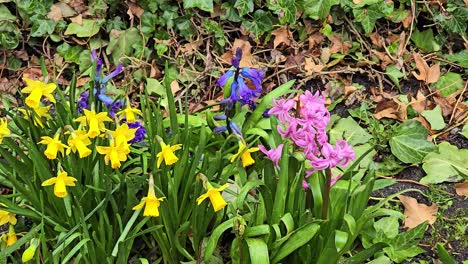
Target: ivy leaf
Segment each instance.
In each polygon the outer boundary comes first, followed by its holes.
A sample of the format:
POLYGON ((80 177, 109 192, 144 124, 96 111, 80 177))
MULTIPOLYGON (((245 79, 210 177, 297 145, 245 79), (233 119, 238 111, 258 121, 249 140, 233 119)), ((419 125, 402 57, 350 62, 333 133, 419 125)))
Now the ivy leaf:
POLYGON ((53 20, 49 19, 42 19, 40 20, 36 20, 33 24, 31 31, 31 36, 34 37, 39 37, 47 35, 51 35, 54 31, 56 24, 53 20))
POLYGON ((460 74, 452 72, 447 72, 439 78, 439 80, 431 86, 440 90, 441 94, 446 97, 454 93, 459 89, 463 88, 464 82, 460 74))
POLYGON ((391 149, 392 154, 396 156, 399 160, 405 163, 412 163, 419 164, 428 153, 432 152, 435 147, 433 143, 426 140, 428 133, 425 127, 416 120, 408 120, 400 125, 396 130, 395 135, 391 138, 389 142, 391 149))
POLYGON ((330 130, 330 141, 332 145, 338 140, 344 139, 351 145, 355 146, 355 145, 367 143, 372 137, 366 130, 359 126, 359 124, 351 117, 346 117, 348 118, 343 118, 339 120, 337 124, 330 130))
POLYGON ((110 35, 111 36, 106 52, 108 54, 112 54, 114 64, 118 64, 120 58, 127 56, 131 56, 134 50, 133 45, 138 43, 142 41, 141 35, 138 30, 134 26, 124 31, 112 30, 110 35))
POLYGON ((309 18, 317 20, 326 18, 329 15, 332 4, 332 0, 306 0, 308 1, 304 1, 304 12, 309 18))
POLYGON ((102 20, 90 19, 83 19, 81 25, 77 23, 73 22, 69 24, 64 34, 67 35, 71 35, 73 34, 78 36, 79 37, 89 37, 94 35, 98 33, 102 24, 103 24, 105 20, 101 19, 102 20))
POLYGON ((440 46, 436 41, 433 35, 433 33, 432 29, 428 29, 424 31, 419 31, 416 27, 411 36, 411 39, 417 47, 427 52, 433 52, 438 51, 440 50, 440 46))
POLYGON ((457 33, 463 35, 461 36, 466 36, 467 30, 468 12, 468 8, 463 7, 459 6, 455 6, 454 4, 448 4, 448 9, 446 9, 451 11, 449 12, 441 12, 434 17, 434 21, 440 23, 444 29, 452 33, 457 33))
POLYGON ((271 14, 262 10, 258 10, 254 13, 254 17, 252 21, 248 21, 246 20, 242 23, 246 28, 247 30, 255 35, 257 39, 263 34, 272 30, 273 26, 272 21, 271 14))
POLYGON ((443 129, 446 125, 443 118, 442 114, 442 110, 440 106, 438 104, 434 109, 430 110, 426 110, 421 113, 421 114, 430 124, 432 130, 439 130, 443 129))
POLYGON ((395 85, 399 88, 400 88, 400 86, 399 79, 405 76, 399 69, 397 69, 395 65, 389 65, 386 69, 386 73, 395 85))
POLYGON ((454 54, 449 54, 442 56, 446 59, 450 61, 458 64, 466 68, 468 68, 468 51, 466 50, 464 50, 454 54))
POLYGON ((57 49, 58 54, 64 58, 66 62, 73 62, 78 64, 79 62, 80 55, 82 52, 82 48, 79 46, 72 46, 65 42, 64 43, 58 46, 57 49))
POLYGON ((237 0, 234 5, 234 8, 238 8, 236 9, 238 10, 240 15, 243 16, 249 13, 253 12, 254 8, 254 4, 252 0, 237 0))
POLYGON ((184 0, 183 3, 185 9, 190 8, 198 8, 204 11, 212 13, 213 11, 214 13, 213 0, 184 0))
POLYGON ((464 137, 468 139, 468 124, 465 124, 463 127, 462 132, 459 133, 464 136, 464 137))
POLYGON ((461 180, 463 175, 468 175, 468 170, 467 166, 468 162, 468 149, 459 149, 447 142, 442 142, 439 146, 438 152, 429 153, 423 160, 423 169, 428 174, 419 181, 425 184, 432 183, 434 184, 444 182, 455 182, 461 180))

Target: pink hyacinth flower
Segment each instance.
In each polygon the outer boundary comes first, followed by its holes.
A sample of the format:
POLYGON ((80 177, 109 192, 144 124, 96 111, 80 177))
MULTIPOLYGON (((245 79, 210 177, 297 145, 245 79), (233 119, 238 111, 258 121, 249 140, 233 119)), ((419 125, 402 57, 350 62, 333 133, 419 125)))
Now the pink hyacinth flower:
POLYGON ((294 100, 289 100, 283 99, 277 100, 273 99, 273 103, 272 101, 273 107, 269 110, 268 114, 271 115, 276 115, 281 122, 284 123, 289 122, 292 118, 289 113, 290 110, 294 108, 295 102, 294 100))
POLYGON ((263 152, 266 155, 268 159, 269 159, 275 164, 276 168, 280 169, 278 162, 281 157, 284 144, 280 144, 277 148, 273 148, 269 150, 268 150, 262 145, 258 145, 258 147, 262 153, 263 152))

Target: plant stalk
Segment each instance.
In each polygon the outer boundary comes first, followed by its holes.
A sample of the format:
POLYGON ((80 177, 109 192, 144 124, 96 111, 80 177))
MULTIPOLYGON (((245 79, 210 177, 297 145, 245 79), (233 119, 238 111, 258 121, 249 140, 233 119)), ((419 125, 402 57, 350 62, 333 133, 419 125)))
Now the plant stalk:
POLYGON ((328 211, 330 199, 331 179, 331 169, 329 168, 328 167, 325 171, 325 185, 323 191, 323 196, 322 215, 322 219, 326 220, 328 217, 328 211))

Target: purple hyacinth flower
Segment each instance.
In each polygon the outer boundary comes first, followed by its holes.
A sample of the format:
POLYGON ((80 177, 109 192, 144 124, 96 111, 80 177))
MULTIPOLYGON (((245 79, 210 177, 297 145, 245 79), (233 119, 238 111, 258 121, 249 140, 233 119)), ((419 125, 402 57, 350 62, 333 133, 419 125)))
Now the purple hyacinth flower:
POLYGON ((123 71, 123 66, 122 64, 118 64, 118 65, 114 71, 113 71, 105 77, 102 79, 101 83, 104 84, 108 82, 109 80, 113 78, 119 74, 123 71))
POLYGON ((101 58, 99 58, 97 59, 96 68, 95 77, 95 81, 98 82, 101 80, 101 74, 103 63, 101 58))
POLYGON ((138 121, 137 122, 131 123, 127 123, 129 128, 133 128, 131 129, 137 128, 136 133, 135 131, 135 136, 131 141, 130 139, 129 143, 134 143, 141 142, 144 138, 147 132, 143 125, 138 121))
POLYGON ((89 93, 90 92, 86 91, 82 93, 81 92, 80 99, 77 104, 77 111, 80 113, 84 112, 83 111, 83 109, 87 109, 89 108, 88 101, 89 93))
POLYGON ((242 138, 243 136, 243 135, 239 127, 236 122, 232 121, 229 122, 229 127, 232 131, 234 133, 241 136, 242 138))
POLYGON ((242 58, 242 50, 241 48, 237 48, 236 51, 235 55, 232 59, 231 62, 232 64, 235 68, 239 68, 239 65, 242 58))
POLYGON ((226 120, 227 118, 228 117, 224 114, 220 114, 215 116, 214 115, 214 120, 226 120))
POLYGON ((281 157, 284 144, 280 144, 277 148, 273 148, 269 150, 268 150, 262 145, 258 145, 258 147, 262 153, 263 152, 266 155, 268 159, 269 159, 274 163, 276 168, 279 169, 280 169, 278 162, 281 157))
POLYGON ((91 62, 93 62, 97 60, 98 58, 98 56, 96 50, 93 49, 91 52, 91 62))
POLYGON ((264 70, 261 70, 244 67, 241 71, 240 73, 243 77, 251 80, 254 85, 255 85, 256 89, 261 91, 262 87, 261 85, 264 77, 263 72, 264 74, 264 70))
POLYGON ((112 98, 108 96, 103 93, 101 93, 97 95, 98 99, 102 102, 106 104, 105 105, 108 107, 111 106, 114 101, 114 99, 112 99, 112 98))
POLYGON ((235 73, 234 70, 229 70, 219 78, 216 84, 217 86, 224 87, 228 81, 234 74, 235 73))
POLYGON ((113 102, 110 106, 109 115, 112 117, 114 117, 116 113, 117 112, 122 109, 123 103, 120 101, 117 101, 113 102))
POLYGON ((213 130, 213 133, 216 134, 220 134, 226 131, 227 129, 227 127, 225 126, 217 126, 219 127, 215 127, 213 130))

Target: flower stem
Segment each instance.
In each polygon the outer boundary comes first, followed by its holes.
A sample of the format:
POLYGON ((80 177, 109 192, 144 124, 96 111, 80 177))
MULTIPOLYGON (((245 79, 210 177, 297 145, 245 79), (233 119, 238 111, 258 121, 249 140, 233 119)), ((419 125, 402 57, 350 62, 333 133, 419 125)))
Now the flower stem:
POLYGON ((323 191, 323 196, 322 215, 322 219, 326 220, 328 217, 328 212, 330 197, 330 193, 331 185, 330 187, 331 179, 331 169, 329 168, 328 167, 325 171, 325 185, 323 191))

